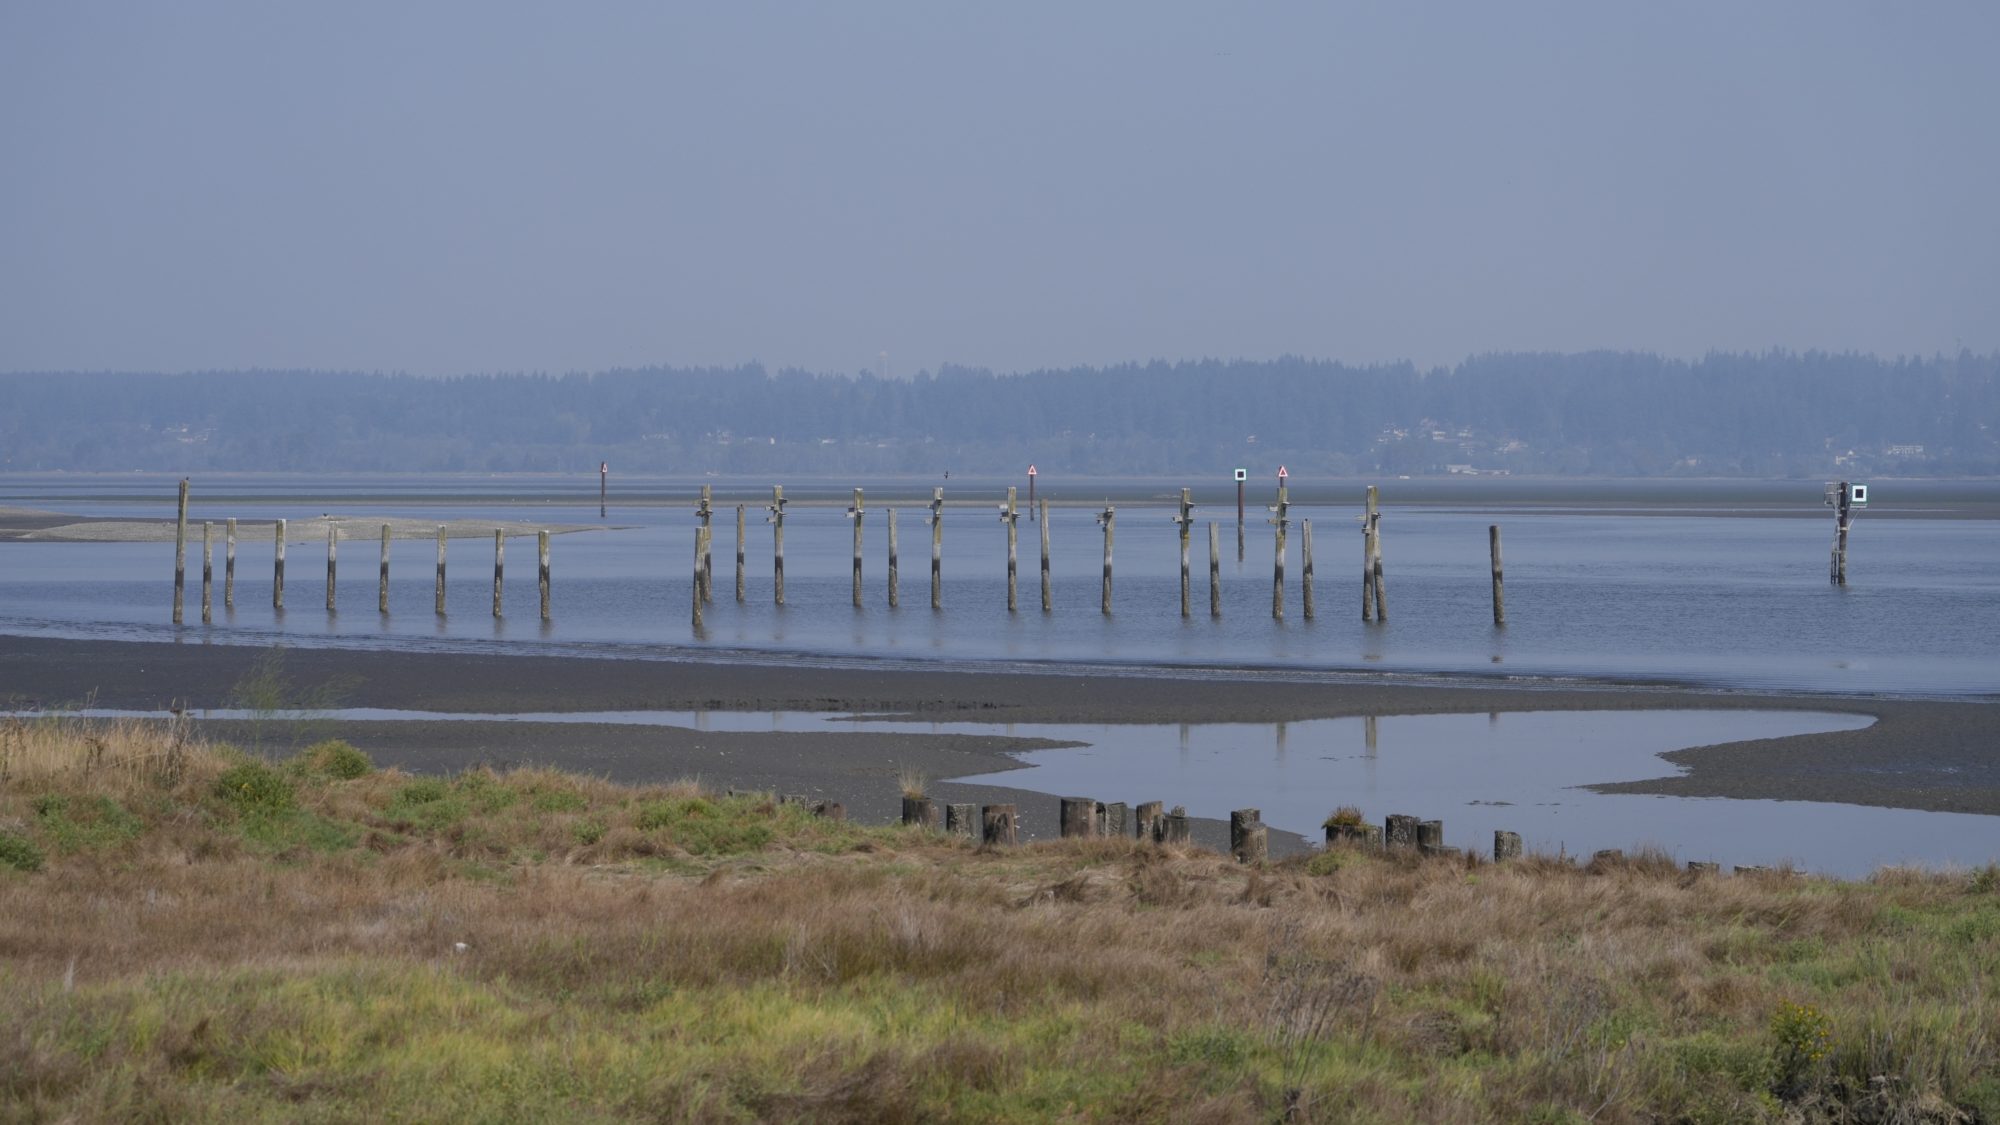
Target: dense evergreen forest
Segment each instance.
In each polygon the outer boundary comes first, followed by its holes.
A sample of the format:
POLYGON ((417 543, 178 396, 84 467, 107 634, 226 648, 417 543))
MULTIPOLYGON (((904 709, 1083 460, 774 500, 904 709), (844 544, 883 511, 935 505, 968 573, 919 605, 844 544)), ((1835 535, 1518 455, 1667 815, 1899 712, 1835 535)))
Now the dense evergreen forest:
POLYGON ((1030 460, 1067 474, 1222 472, 1237 464, 1287 463, 1311 474, 1476 472, 1636 475, 1824 476, 1843 470, 1908 475, 2000 474, 2000 354, 1910 359, 1819 353, 1714 354, 1693 362, 1628 352, 1483 354, 1452 367, 1421 370, 1407 364, 1360 366, 1293 358, 1264 362, 1195 361, 1010 374, 951 368, 906 379, 741 368, 617 370, 592 374, 426 377, 299 371, 160 374, 26 373, 0 376, 0 471, 109 470, 587 471, 605 459, 624 472, 1007 472, 1030 460))

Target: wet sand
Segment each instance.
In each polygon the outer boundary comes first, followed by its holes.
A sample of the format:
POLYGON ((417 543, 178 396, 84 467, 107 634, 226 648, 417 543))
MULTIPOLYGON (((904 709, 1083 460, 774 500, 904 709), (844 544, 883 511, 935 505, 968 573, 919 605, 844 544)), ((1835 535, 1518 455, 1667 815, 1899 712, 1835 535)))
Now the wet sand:
MULTIPOLYGON (((486 538, 498 529, 510 537, 528 536, 544 530, 556 535, 605 529, 591 525, 554 524, 544 525, 516 521, 457 518, 441 521, 404 517, 343 516, 336 518, 313 517, 288 520, 287 533, 292 542, 303 545, 326 540, 330 527, 338 526, 342 539, 364 542, 378 537, 383 526, 389 526, 392 539, 432 539, 441 525, 448 539, 486 538)), ((177 532, 176 518, 125 518, 85 517, 56 512, 0 507, 0 539, 57 542, 174 542, 177 532)), ((274 520, 245 520, 238 521, 239 538, 267 539, 272 533, 274 520)), ((191 541, 199 543, 201 522, 191 519, 188 526, 191 541)), ((214 534, 220 539, 224 523, 212 520, 214 534)))
MULTIPOLYGON (((1072 674, 430 653, 301 648, 285 651, 284 675, 301 689, 339 681, 345 706, 485 713, 552 711, 677 710, 868 712, 950 721, 1046 723, 1194 723, 1295 721, 1372 714, 1605 709, 1791 709, 1866 714, 1878 719, 1870 728, 1690 749, 1665 756, 1686 773, 1602 787, 1605 792, 1805 800, 2000 815, 2000 702, 1881 699, 1817 695, 1752 695, 1669 688, 1508 686, 1476 681, 1450 686, 1298 679, 1165 677, 1136 673, 1072 674)), ((947 779, 1011 768, 1007 752, 1045 747, 1045 742, 961 735, 890 735, 839 731, 709 732, 613 725, 414 721, 331 724, 314 734, 335 733, 366 748, 379 762, 430 772, 478 764, 546 764, 639 782, 697 776, 709 784, 803 792, 843 802, 854 816, 883 821, 895 816, 897 769, 912 766, 939 780, 934 795, 950 801, 1017 801, 1030 836, 1054 834, 1056 802, 1052 795, 953 784, 947 779)), ((97 706, 140 709, 222 707, 263 649, 224 645, 65 640, 0 636, 0 697, 18 707, 97 706)), ((1131 792, 1094 795, 1104 800, 1177 800, 1134 779, 1131 792)), ((1223 829, 1209 822, 1197 837, 1216 844, 1223 829)), ((218 736, 239 738, 248 733, 217 721, 218 736)), ((1273 844, 1281 850, 1303 845, 1293 838, 1273 844)))

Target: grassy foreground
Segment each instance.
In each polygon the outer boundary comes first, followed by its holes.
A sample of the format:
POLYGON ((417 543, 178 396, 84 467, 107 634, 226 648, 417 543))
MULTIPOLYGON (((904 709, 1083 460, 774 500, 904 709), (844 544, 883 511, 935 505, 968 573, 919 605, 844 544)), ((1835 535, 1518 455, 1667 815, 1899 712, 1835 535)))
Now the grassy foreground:
POLYGON ((1886 872, 1863 884, 1781 876, 1689 877, 1653 859, 1592 871, 1544 859, 1499 866, 1334 851, 1250 871, 1214 854, 1108 841, 1046 843, 995 853, 913 830, 829 822, 761 798, 712 796, 691 785, 634 788, 549 771, 471 772, 446 780, 376 770, 344 743, 322 743, 278 764, 202 743, 186 728, 53 720, 0 724, 0 1117, 9 1120, 1014 1120, 1551 1122, 2000 1122, 2000 877, 1886 872))

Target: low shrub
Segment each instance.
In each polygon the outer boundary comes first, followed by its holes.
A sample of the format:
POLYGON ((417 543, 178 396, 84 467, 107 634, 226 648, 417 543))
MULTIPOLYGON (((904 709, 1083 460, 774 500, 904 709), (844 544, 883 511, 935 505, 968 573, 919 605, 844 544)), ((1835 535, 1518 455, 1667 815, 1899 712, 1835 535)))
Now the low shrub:
POLYGON ((271 815, 289 810, 296 805, 296 791, 292 782, 261 761, 245 761, 221 773, 215 784, 215 792, 243 815, 271 815))
POLYGON ((32 840, 23 835, 0 830, 0 867, 29 872, 40 871, 44 861, 42 853, 32 840))
POLYGON ((336 780, 352 780, 368 775, 375 769, 368 755, 343 740, 331 739, 314 744, 302 751, 297 760, 307 772, 336 780))

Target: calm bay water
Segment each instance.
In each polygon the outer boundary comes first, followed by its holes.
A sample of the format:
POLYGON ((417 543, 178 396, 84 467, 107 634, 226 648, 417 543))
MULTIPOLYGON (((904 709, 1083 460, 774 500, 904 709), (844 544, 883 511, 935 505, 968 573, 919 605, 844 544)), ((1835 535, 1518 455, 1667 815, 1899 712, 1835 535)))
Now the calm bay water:
MULTIPOLYGON (((400 477, 230 477, 196 481, 192 520, 303 518, 329 513, 356 521, 342 555, 340 611, 323 610, 324 543, 291 543, 286 612, 271 610, 269 530, 245 529, 239 546, 236 609, 198 623, 198 545, 191 554, 188 625, 170 625, 172 543, 0 542, 0 632, 248 644, 329 644, 696 658, 741 654, 958 663, 1127 665, 1346 673, 1469 673, 1550 679, 1603 678, 1808 692, 1959 696, 1995 693, 2000 681, 2000 486, 1992 482, 1876 483, 1876 506, 1855 521, 1846 588, 1826 582, 1830 525, 1815 482, 1382 481, 1389 623, 1365 626, 1360 619, 1359 482, 1296 486, 1283 621, 1271 617, 1273 536, 1262 509, 1272 487, 1255 483, 1239 555, 1232 488, 1201 490, 1193 548, 1193 616, 1178 616, 1178 543, 1165 482, 1092 482, 1050 487, 1054 612, 1039 609, 1038 525, 1021 518, 1020 612, 1005 609, 1004 482, 949 480, 944 525, 945 610, 929 609, 928 481, 868 482, 864 606, 850 605, 848 489, 831 483, 787 484, 787 606, 772 605, 767 485, 716 480, 715 599, 700 635, 688 621, 696 480, 615 481, 611 519, 598 520, 594 479, 400 477), (504 618, 491 617, 491 542, 453 539, 447 617, 432 613, 432 544, 396 540, 390 614, 375 612, 375 516, 607 526, 554 539, 555 619, 538 621, 531 540, 512 540, 504 618), (1508 626, 1490 623, 1486 526, 1505 528, 1508 626), (1103 534, 1094 521, 1106 495, 1117 506, 1114 613, 1098 611, 1103 534), (1206 525, 1214 519, 1223 539, 1224 612, 1208 616, 1206 525), (899 508, 901 608, 887 606, 885 506, 899 508), (750 503, 746 602, 734 601, 734 504, 750 503), (1314 533, 1317 620, 1302 619, 1300 547, 1306 519, 1314 533)), ((51 508, 91 517, 171 517, 174 485, 165 477, 0 477, 0 505, 51 508)))

